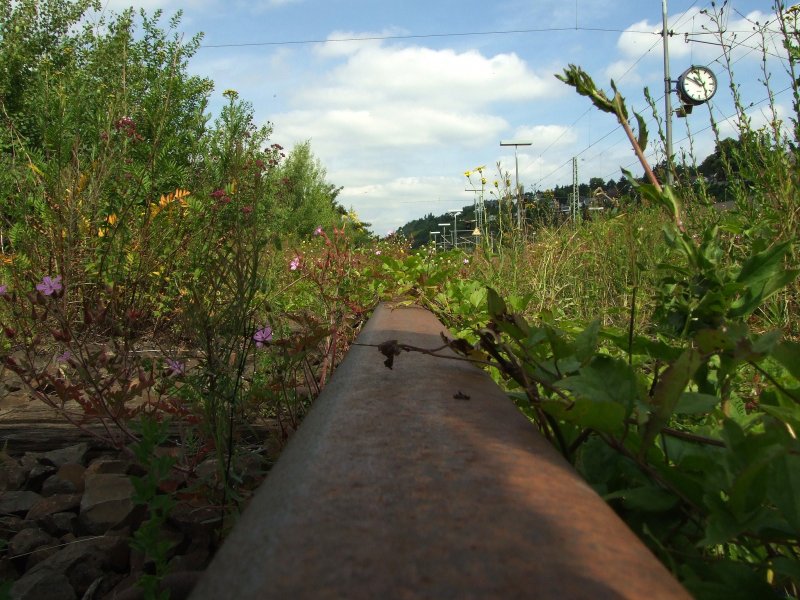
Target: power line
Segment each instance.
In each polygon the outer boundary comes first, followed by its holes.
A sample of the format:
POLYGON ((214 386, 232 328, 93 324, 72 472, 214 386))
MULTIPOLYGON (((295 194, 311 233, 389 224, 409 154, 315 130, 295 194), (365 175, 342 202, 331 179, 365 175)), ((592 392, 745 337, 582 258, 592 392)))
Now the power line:
MULTIPOLYGON (((564 136, 570 130, 592 110, 593 106, 591 104, 588 109, 583 113, 539 154, 537 158, 542 158, 544 154, 564 136)), ((617 78, 617 82, 622 81, 636 66, 640 62, 662 41, 659 39, 634 61, 622 75, 617 78)), ((687 17, 692 8, 697 4, 698 0, 694 0, 694 2, 684 11, 682 15, 673 25, 674 28, 678 28, 687 17)), ((579 152, 576 156, 582 154, 590 148, 611 135, 617 129, 615 128, 579 152)), ((534 185, 537 185, 571 162, 569 160, 551 173, 535 182, 534 185)), ((530 164, 522 170, 524 172, 529 170, 534 166, 530 164)), ((661 37, 661 31, 649 32, 650 33, 661 37)))
POLYGON ((421 39, 456 37, 502 35, 516 34, 580 31, 610 33, 633 33, 658 35, 651 31, 593 27, 547 27, 541 28, 464 32, 452 32, 421 34, 405 34, 338 38, 272 41, 212 44, 203 44, 198 48, 218 48, 264 46, 301 45, 346 42, 421 39))
MULTIPOLYGON (((750 35, 740 42, 734 42, 730 44, 731 50, 738 48, 747 48, 749 51, 735 61, 737 62, 753 51, 760 51, 764 49, 746 45, 746 42, 758 34, 758 31, 749 30, 741 33, 749 33, 750 35)), ((604 135, 590 144, 574 155, 579 156, 583 154, 602 140, 607 138, 620 129, 616 127, 604 135)), ((572 159, 565 162, 543 177, 536 181, 533 185, 536 186, 556 173, 568 165, 572 159)), ((620 79, 629 73, 658 43, 658 42, 652 46, 632 64, 620 79)), ((591 160, 612 149, 621 145, 627 141, 623 139, 613 145, 606 148, 599 154, 589 159, 591 160)), ((748 109, 758 106, 769 100, 768 97, 757 102, 751 104, 748 109)), ((709 65, 718 61, 725 56, 725 52, 707 64, 709 65)), ((655 124, 655 120, 652 116, 648 118, 647 126, 655 124)), ((697 134, 708 130, 712 126, 707 126, 693 133, 697 134)), ((579 120, 585 116, 586 111, 568 128, 571 129, 579 120)), ((736 115, 732 115, 721 120, 720 122, 724 122, 728 121, 736 115)), ((773 97, 781 94, 792 88, 787 88, 773 95, 773 97)), ((656 155, 655 151, 651 151, 648 155, 649 159, 656 155)), ((636 164, 636 160, 623 167, 627 168, 636 164)), ((540 154, 539 158, 555 143, 554 142, 549 145, 547 149, 540 154)), ((677 141, 680 143, 687 140, 688 136, 677 141)), ((777 55, 766 51, 766 54, 782 58, 777 55)), ((684 12, 683 18, 685 18, 691 7, 684 12)), ((566 129, 556 140, 560 139, 566 133, 566 129)), ((529 165, 525 170, 529 170, 533 165, 529 165)), ((663 93, 660 98, 654 102, 660 101, 663 97, 663 93)), ((736 33, 738 32, 726 31, 724 33, 736 33)), ((677 27, 680 21, 673 26, 677 27)))
MULTIPOLYGON (((744 109, 744 113, 759 106, 770 100, 770 95, 758 101, 753 103, 744 109)), ((714 123, 717 125, 729 121, 737 117, 739 114, 732 114, 714 123)), ((710 124, 694 132, 694 135, 707 131, 713 128, 715 124, 710 124)), ((793 86, 791 85, 772 95, 773 98, 791 90, 793 86)), ((637 161, 633 161, 622 167, 622 168, 626 169, 636 164, 637 161)), ((692 137, 688 135, 677 141, 677 143, 683 142, 692 137)), ((610 177, 616 173, 616 171, 607 175, 606 178, 610 177)), ((652 157, 654 153, 650 152, 647 156, 652 157)))

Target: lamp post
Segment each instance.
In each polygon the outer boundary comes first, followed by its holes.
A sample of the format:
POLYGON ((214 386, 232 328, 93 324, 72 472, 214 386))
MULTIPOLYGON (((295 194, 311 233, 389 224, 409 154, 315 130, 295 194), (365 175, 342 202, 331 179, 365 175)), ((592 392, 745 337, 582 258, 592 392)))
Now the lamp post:
POLYGON ((462 212, 459 210, 452 210, 447 213, 452 214, 454 219, 453 224, 453 248, 457 248, 457 216, 462 212))
POLYGON ((513 146, 515 149, 515 181, 517 197, 517 225, 521 230, 522 224, 522 200, 519 186, 518 171, 518 163, 517 148, 520 146, 531 146, 533 142, 527 141, 501 141, 499 146, 513 146))
POLYGON ((434 250, 435 248, 436 250, 437 244, 436 236, 440 233, 437 229, 437 231, 429 231, 429 233, 430 237, 433 242, 434 246, 434 250))

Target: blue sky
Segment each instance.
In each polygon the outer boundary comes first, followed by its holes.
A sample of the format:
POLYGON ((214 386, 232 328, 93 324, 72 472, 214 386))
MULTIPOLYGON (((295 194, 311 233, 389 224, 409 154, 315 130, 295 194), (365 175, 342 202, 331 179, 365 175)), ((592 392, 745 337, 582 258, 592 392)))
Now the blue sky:
MULTIPOLYGON (((257 120, 274 124, 273 141, 288 147, 307 140, 327 171, 329 182, 344 187, 339 200, 382 234, 429 212, 436 214, 473 203, 463 171, 485 164, 490 182, 497 177, 496 163, 514 175, 513 151, 499 146, 500 140, 532 140, 533 146, 519 149, 520 182, 528 191, 572 183, 572 157, 578 156, 579 178, 619 179, 621 166, 640 172, 623 133, 612 116, 601 113, 553 76, 570 63, 580 65, 607 89, 612 76, 631 105, 654 122, 641 90, 648 86, 663 116, 663 63, 660 0, 401 0, 197 0, 193 1, 147 0, 132 4, 150 10, 161 7, 168 16, 180 7, 183 11, 182 29, 189 35, 204 32, 203 46, 189 65, 192 72, 213 78, 216 86, 211 108, 218 111, 224 89, 234 89, 253 105, 257 120), (522 31, 526 32, 464 35, 477 32, 522 31), (372 37, 357 41, 308 42, 372 37)), ((692 149, 700 160, 714 149, 708 109, 720 123, 722 136, 735 134, 734 111, 718 38, 707 32, 716 28, 700 10, 711 9, 711 1, 669 0, 671 73, 673 80, 691 64, 709 65, 717 74, 721 88, 708 107, 697 107, 689 118, 674 120, 675 150, 688 149, 687 127, 694 133, 692 149)), ((773 19, 770 0, 731 0, 723 16, 736 82, 755 125, 771 119, 757 36, 752 28, 773 19)), ((788 87, 779 41, 772 37, 767 58, 774 93, 788 87)), ((787 119, 791 112, 791 95, 785 90, 774 98, 777 113, 787 119)), ((132 2, 108 0, 107 10, 119 10, 132 2)))

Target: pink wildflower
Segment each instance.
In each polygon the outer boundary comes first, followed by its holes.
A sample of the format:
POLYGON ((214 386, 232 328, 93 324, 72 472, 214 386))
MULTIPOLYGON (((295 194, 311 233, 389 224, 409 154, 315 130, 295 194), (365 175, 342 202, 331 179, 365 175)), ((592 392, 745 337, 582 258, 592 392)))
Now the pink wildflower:
POLYGON ((262 347, 272 340, 273 334, 272 328, 268 325, 266 325, 262 328, 257 330, 253 336, 253 340, 255 341, 256 347, 260 348, 262 347))
POLYGON ((42 282, 36 286, 36 289, 44 295, 49 296, 61 291, 63 287, 61 283, 61 276, 59 275, 53 278, 49 276, 44 276, 42 282))

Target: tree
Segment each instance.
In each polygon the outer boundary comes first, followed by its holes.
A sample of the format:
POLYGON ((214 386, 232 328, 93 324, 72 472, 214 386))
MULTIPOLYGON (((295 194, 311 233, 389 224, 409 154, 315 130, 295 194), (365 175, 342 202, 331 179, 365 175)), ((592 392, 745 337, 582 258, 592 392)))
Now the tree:
POLYGON ((274 180, 277 187, 276 194, 276 215, 280 224, 280 230, 285 234, 311 235, 317 227, 341 226, 342 216, 336 199, 341 189, 326 181, 327 172, 312 152, 308 141, 291 150, 284 163, 275 173, 274 180))

